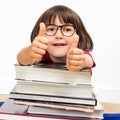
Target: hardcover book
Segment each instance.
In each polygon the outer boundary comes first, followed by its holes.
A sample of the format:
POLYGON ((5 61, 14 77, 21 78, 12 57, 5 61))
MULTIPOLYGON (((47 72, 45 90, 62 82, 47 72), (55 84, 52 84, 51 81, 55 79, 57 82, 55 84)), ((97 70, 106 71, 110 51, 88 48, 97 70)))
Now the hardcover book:
POLYGON ((33 94, 48 95, 52 96, 67 97, 79 98, 81 97, 85 98, 83 97, 87 98, 85 97, 91 97, 91 95, 93 92, 93 86, 89 85, 78 84, 76 85, 65 84, 50 82, 42 82, 30 81, 18 80, 16 86, 16 92, 20 93, 33 94))
POLYGON ((103 115, 104 111, 103 106, 102 108, 101 104, 98 103, 96 107, 95 105, 94 112, 92 113, 83 112, 70 110, 69 109, 67 110, 50 108, 42 107, 30 106, 28 109, 28 113, 36 114, 49 115, 63 116, 70 117, 81 117, 92 118, 96 118, 103 119, 103 115))
POLYGON ((89 113, 93 113, 94 111, 94 106, 82 105, 78 104, 80 105, 75 104, 71 104, 58 102, 59 103, 55 102, 50 102, 46 101, 48 102, 42 101, 38 101, 24 100, 18 100, 14 99, 14 104, 22 105, 33 106, 38 107, 42 107, 56 109, 68 110, 75 111, 84 112, 89 113))
POLYGON ((88 105, 95 106, 97 104, 97 100, 93 92, 91 95, 91 97, 84 97, 84 98, 82 97, 78 98, 64 97, 54 96, 44 95, 38 94, 40 95, 36 94, 33 94, 19 93, 16 92, 14 88, 10 93, 10 98, 14 99, 23 100, 27 100, 40 101, 51 102, 55 102, 59 103, 57 102, 63 103, 78 104, 88 105))
POLYGON ((17 64, 15 64, 16 78, 17 80, 21 79, 23 80, 40 81, 52 82, 59 83, 72 84, 70 85, 82 84, 91 85, 91 77, 90 70, 88 69, 84 69, 79 72, 70 72, 70 71, 66 69, 65 65, 57 64, 40 64, 28 66, 24 66, 17 64))

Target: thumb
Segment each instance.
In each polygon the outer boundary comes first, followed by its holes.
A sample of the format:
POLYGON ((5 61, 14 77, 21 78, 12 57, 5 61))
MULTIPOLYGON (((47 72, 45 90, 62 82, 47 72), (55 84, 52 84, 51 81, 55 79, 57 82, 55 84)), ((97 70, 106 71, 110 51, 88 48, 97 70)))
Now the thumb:
POLYGON ((45 23, 41 22, 39 25, 39 31, 38 36, 43 36, 45 34, 46 30, 45 23))
POLYGON ((76 35, 72 43, 71 48, 77 48, 79 40, 79 37, 80 36, 76 35))

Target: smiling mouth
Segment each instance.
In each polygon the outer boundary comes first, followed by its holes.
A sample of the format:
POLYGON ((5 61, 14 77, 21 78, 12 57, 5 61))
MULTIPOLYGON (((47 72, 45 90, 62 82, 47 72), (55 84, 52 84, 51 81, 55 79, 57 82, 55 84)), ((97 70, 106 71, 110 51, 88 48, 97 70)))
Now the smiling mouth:
POLYGON ((63 46, 67 45, 62 43, 59 43, 55 44, 52 45, 56 46, 63 46))

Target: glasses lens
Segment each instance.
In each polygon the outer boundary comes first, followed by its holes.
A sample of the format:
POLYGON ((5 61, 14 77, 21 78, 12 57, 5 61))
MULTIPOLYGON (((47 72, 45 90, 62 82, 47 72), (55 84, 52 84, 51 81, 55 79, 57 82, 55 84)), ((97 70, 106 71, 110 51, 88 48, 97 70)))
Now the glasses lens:
POLYGON ((47 25, 46 28, 46 35, 50 35, 50 36, 55 34, 57 30, 57 26, 55 25, 47 25))
POLYGON ((73 26, 71 25, 65 25, 63 26, 62 27, 62 34, 66 36, 72 36, 74 34, 75 30, 73 26))

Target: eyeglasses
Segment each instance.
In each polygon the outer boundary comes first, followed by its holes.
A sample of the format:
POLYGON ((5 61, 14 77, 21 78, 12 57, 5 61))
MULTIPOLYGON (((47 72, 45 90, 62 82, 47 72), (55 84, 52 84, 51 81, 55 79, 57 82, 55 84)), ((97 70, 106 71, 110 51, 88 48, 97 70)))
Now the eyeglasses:
POLYGON ((44 33, 48 36, 52 36, 56 34, 59 28, 60 28, 62 35, 69 37, 73 35, 76 31, 76 26, 72 25, 67 25, 67 24, 60 26, 53 24, 47 24, 46 27, 46 33, 44 33))

